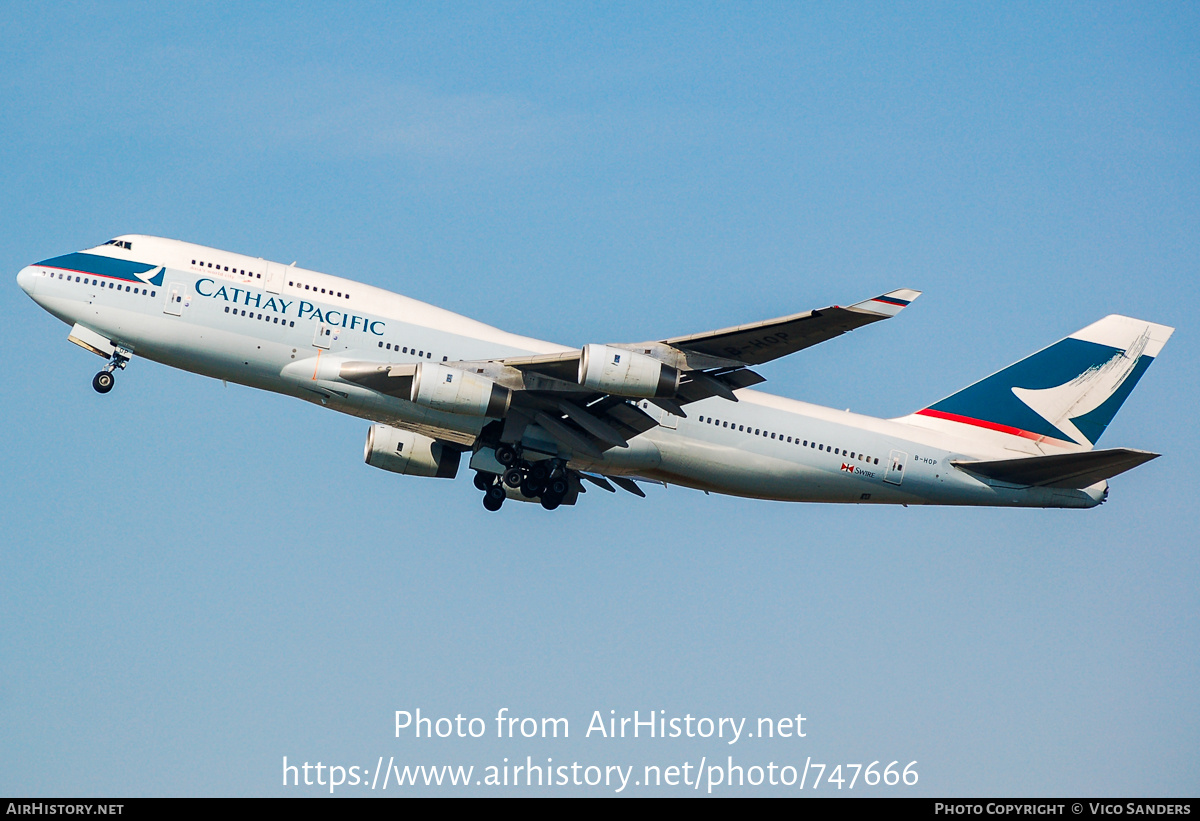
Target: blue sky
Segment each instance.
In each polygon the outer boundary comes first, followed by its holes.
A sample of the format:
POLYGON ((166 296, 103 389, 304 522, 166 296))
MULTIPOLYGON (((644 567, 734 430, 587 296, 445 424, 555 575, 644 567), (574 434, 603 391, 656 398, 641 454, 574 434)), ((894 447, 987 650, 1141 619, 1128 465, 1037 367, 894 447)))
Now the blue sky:
POLYGON ((520 760, 663 766, 733 754, 739 764, 918 762, 918 786, 881 795, 1195 795, 1200 719, 1200 578, 1194 486, 1197 347, 1189 318, 1197 295, 1199 14, 1191 4, 817 5, 265 5, 45 4, 7 8, 0 68, 0 147, 6 270, 132 232, 179 238, 368 281, 521 333, 571 344, 663 338, 916 287, 926 293, 899 318, 763 367, 773 393, 890 417, 921 407, 1109 313, 1125 313, 1179 329, 1101 441, 1165 454, 1113 483, 1110 501, 1093 512, 793 506, 657 488, 645 499, 594 493, 555 514, 515 503, 488 515, 465 475, 455 482, 397 477, 361 464, 366 424, 293 401, 135 360, 104 398, 88 386, 100 360, 66 342, 67 330, 10 283, 0 294, 10 344, 0 576, 0 793, 39 795, 266 795, 322 792, 281 788, 281 762, 486 764, 520 760), (582 737, 594 710, 704 716, 807 716, 805 739, 607 741, 582 737), (501 706, 520 716, 567 716, 570 740, 395 739, 393 712, 492 717, 501 706))

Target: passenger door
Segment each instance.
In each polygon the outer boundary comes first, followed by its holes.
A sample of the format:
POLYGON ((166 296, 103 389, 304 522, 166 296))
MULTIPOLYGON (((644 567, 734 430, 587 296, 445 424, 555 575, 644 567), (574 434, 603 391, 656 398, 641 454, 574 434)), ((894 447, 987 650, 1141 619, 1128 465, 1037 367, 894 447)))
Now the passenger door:
POLYGON ((883 478, 884 481, 897 485, 902 483, 907 460, 907 453, 899 450, 890 451, 888 467, 883 478))
POLYGON ((167 288, 167 292, 166 301, 164 305, 164 313, 176 316, 181 316, 184 305, 184 300, 185 286, 181 283, 170 283, 167 288))

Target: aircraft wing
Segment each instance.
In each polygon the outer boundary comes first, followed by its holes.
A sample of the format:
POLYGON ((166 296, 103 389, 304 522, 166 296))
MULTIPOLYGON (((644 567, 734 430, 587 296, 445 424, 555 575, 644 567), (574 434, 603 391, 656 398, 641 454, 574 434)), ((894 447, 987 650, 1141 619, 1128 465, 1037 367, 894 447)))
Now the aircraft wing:
POLYGON ((664 344, 683 350, 736 361, 748 365, 759 365, 806 348, 868 324, 894 316, 919 296, 921 292, 910 289, 900 289, 847 307, 833 306, 749 324, 664 340, 664 344))
POLYGON ((519 442, 529 426, 536 426, 567 451, 599 458, 606 449, 628 446, 628 440, 660 424, 663 412, 686 418, 684 405, 717 395, 736 403, 736 390, 766 381, 748 366, 762 364, 896 314, 920 294, 917 290, 901 289, 845 307, 834 306, 755 323, 645 343, 589 345, 574 351, 484 361, 382 365, 376 362, 348 362, 341 366, 341 377, 387 395, 424 403, 420 396, 429 391, 431 407, 455 411, 453 403, 471 393, 473 413, 502 420, 501 442, 519 442), (422 370, 440 370, 437 377, 420 377, 422 370))

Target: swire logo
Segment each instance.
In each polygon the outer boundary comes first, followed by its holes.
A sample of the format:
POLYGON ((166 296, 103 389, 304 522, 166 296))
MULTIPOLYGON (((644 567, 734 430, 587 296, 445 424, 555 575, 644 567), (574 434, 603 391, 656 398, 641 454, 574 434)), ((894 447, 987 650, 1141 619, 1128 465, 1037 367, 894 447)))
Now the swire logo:
POLYGON ((842 463, 841 468, 842 471, 846 471, 852 473, 854 472, 856 466, 846 463, 842 463))

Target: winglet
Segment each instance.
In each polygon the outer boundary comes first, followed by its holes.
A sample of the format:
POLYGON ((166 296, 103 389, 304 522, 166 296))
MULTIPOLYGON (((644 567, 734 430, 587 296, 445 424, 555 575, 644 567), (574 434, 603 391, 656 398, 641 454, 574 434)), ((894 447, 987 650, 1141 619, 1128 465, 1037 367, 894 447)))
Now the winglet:
POLYGON ((912 289, 898 289, 871 299, 849 306, 850 309, 861 310, 893 317, 918 297, 922 292, 912 289))

